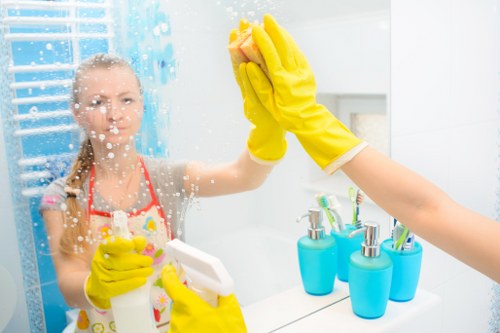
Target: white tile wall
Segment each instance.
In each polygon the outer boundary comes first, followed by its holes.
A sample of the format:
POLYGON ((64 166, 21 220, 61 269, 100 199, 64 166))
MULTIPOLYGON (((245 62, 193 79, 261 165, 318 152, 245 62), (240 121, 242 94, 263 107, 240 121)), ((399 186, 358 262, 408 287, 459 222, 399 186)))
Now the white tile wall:
MULTIPOLYGON (((456 201, 487 216, 494 218, 495 191, 498 187, 498 143, 497 139, 499 124, 498 103, 500 23, 497 0, 407 0, 391 2, 391 119, 392 157, 421 174, 438 185, 456 201)), ((443 297, 443 332, 485 332, 490 314, 489 303, 491 280, 424 241, 425 250, 422 271, 421 287, 434 291, 443 297)))

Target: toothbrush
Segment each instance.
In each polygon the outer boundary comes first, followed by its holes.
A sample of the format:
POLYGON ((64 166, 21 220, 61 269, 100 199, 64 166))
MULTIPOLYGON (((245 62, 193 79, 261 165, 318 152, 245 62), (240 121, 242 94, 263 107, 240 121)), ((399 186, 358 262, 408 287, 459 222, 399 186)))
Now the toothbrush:
POLYGON ((327 196, 323 193, 319 193, 315 195, 316 200, 318 204, 323 210, 324 211, 333 230, 338 231, 338 227, 335 223, 335 219, 331 212, 329 208, 330 204, 330 202, 327 196))
POLYGON ((357 222, 357 218, 356 203, 356 193, 355 189, 351 186, 350 188, 349 186, 349 198, 352 203, 352 210, 353 208, 352 217, 352 223, 354 226, 357 222))
POLYGON ((337 223, 338 230, 336 231, 341 231, 345 229, 345 226, 343 220, 342 222, 342 218, 337 210, 338 209, 335 209, 335 205, 330 201, 330 206, 334 207, 334 208, 332 208, 328 207, 328 209, 334 216, 335 214, 335 220, 337 223))
POLYGON ((362 223, 359 218, 359 205, 363 202, 364 194, 360 189, 356 190, 355 190, 353 186, 349 187, 349 198, 352 203, 353 215, 352 221, 352 225, 356 227, 358 229, 362 227, 362 223))
POLYGON ((406 227, 403 226, 404 229, 402 233, 398 239, 397 240, 395 244, 395 249, 398 250, 399 250, 405 241, 408 235, 409 231, 406 227))
POLYGON ((360 219, 360 209, 359 207, 362 202, 363 202, 364 198, 364 193, 362 190, 358 189, 356 192, 356 221, 355 225, 358 229, 362 227, 362 223, 360 219))

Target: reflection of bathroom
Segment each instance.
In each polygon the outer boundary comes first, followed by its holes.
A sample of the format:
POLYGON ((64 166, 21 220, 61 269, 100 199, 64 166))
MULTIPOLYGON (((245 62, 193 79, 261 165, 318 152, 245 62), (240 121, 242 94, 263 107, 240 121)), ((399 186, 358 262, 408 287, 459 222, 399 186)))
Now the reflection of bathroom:
MULTIPOLYGON (((268 9, 288 28, 306 55, 315 73, 318 87, 318 100, 355 132, 373 146, 433 181, 458 202, 487 216, 498 216, 498 119, 498 67, 499 19, 492 1, 485 0, 456 3, 450 0, 429 1, 340 1, 308 1, 308 8, 300 8, 301 1, 274 1, 255 9, 255 20, 268 9)), ((491 300, 493 282, 417 236, 425 251, 416 299, 406 303, 389 302, 386 315, 380 319, 367 321, 354 317, 348 308, 344 285, 338 281, 332 294, 309 303, 295 294, 302 290, 297 254, 297 240, 306 234, 306 225, 295 223, 296 218, 317 204, 313 196, 320 191, 334 194, 340 203, 342 217, 348 222, 352 211, 347 189, 353 185, 341 172, 329 178, 311 162, 294 136, 288 135, 288 154, 273 171, 264 185, 256 191, 228 196, 196 200, 187 215, 185 235, 188 243, 220 258, 235 281, 236 294, 248 318, 270 318, 268 323, 247 323, 257 333, 284 326, 286 321, 295 323, 277 331, 292 332, 326 321, 331 332, 337 320, 342 331, 400 332, 402 327, 425 327, 428 332, 487 332, 497 305, 491 300)), ((235 83, 226 48, 227 35, 242 12, 253 13, 250 0, 240 11, 229 1, 189 1, 171 0, 160 6, 171 29, 163 41, 162 49, 153 45, 153 57, 168 50, 164 43, 173 46, 174 55, 165 56, 177 70, 173 77, 155 79, 160 88, 157 96, 151 97, 169 132, 146 135, 142 143, 148 145, 167 138, 158 150, 167 148, 171 159, 195 159, 220 162, 234 158, 245 144, 249 124, 243 116, 240 93, 235 83)), ((41 219, 35 217, 38 196, 29 190, 29 184, 42 185, 27 176, 21 182, 13 171, 20 173, 57 142, 64 142, 64 148, 56 148, 54 154, 65 154, 69 144, 78 144, 78 133, 71 130, 61 136, 49 133, 24 136, 35 149, 30 152, 18 143, 14 125, 20 123, 28 130, 34 120, 13 120, 8 112, 1 110, 0 187, 5 189, 0 199, 2 214, 0 252, 1 284, 10 287, 14 315, 3 327, 5 332, 60 332, 66 325, 66 306, 58 292, 55 276, 48 261, 41 219)), ((34 105, 11 102, 11 88, 5 79, 15 74, 18 81, 29 81, 29 62, 21 73, 2 67, 1 108, 14 106, 28 110, 34 105)), ((362 219, 378 222, 381 226, 381 239, 389 237, 390 217, 367 197, 360 207, 362 219)), ((56 116, 56 123, 44 119, 46 127, 69 125, 71 117, 56 116)), ((50 52, 63 52, 61 48, 53 51, 43 46, 45 60, 61 61, 50 52)), ((10 1, 0 0, 4 20, 10 1)), ((29 97, 25 88, 17 88, 18 97, 29 97)), ((65 90, 48 87, 55 96, 65 90)), ((38 104, 38 112, 48 111, 43 104, 38 104)), ((94 44, 78 52, 92 52, 94 44)), ((135 51, 147 49, 146 40, 135 51)), ((29 26, 16 32, 30 32, 29 26)), ((46 2, 54 6, 59 2, 46 2)))

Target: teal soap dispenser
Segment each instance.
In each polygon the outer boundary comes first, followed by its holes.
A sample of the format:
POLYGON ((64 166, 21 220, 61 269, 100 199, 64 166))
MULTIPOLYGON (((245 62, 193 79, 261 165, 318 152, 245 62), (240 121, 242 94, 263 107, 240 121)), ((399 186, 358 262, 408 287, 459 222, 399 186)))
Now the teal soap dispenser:
POLYGON ((333 289, 337 268, 337 249, 335 239, 329 235, 325 235, 324 227, 322 225, 322 216, 320 208, 310 208, 307 214, 296 219, 299 223, 303 218, 308 217, 309 225, 307 236, 304 236, 299 239, 297 244, 298 248, 299 267, 304 288, 307 293, 314 295, 325 295, 331 293, 333 289))
POLYGON ((363 318, 372 319, 380 317, 384 315, 388 301, 391 287, 393 265, 389 256, 384 252, 380 252, 379 235, 379 225, 374 222, 365 222, 364 227, 353 231, 350 235, 351 237, 364 231, 364 241, 362 245, 361 251, 352 253, 350 257, 348 277, 349 289, 353 312, 358 316, 363 318))

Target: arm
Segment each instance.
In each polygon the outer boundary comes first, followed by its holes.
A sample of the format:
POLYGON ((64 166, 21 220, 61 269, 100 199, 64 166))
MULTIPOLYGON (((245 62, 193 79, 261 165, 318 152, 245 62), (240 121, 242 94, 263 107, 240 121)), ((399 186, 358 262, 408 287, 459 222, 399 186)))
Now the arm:
POLYGON ((229 194, 252 190, 260 186, 265 180, 273 167, 272 165, 265 165, 255 162, 250 156, 249 152, 245 150, 236 161, 225 164, 211 166, 198 161, 193 161, 189 162, 186 168, 186 179, 184 185, 185 190, 189 193, 192 191, 192 185, 197 187, 196 195, 203 196, 212 196, 229 194))
POLYGON ((84 294, 84 282, 90 271, 90 257, 82 255, 69 255, 59 251, 59 243, 63 233, 63 219, 62 212, 53 210, 47 210, 43 212, 43 218, 45 222, 46 229, 49 236, 49 243, 57 276, 59 288, 66 302, 70 307, 87 308, 90 306, 84 294))
POLYGON ((417 174, 393 161, 375 150, 368 147, 363 150, 350 161, 342 166, 342 170, 378 205, 403 223, 410 229, 423 238, 460 260, 500 283, 500 223, 472 211, 456 203, 437 187, 417 174))
POLYGON ((257 26, 253 28, 252 35, 262 53, 269 71, 269 78, 257 66, 250 64, 246 67, 248 76, 255 92, 280 125, 295 133, 308 153, 321 168, 331 174, 338 166, 382 208, 402 222, 416 233, 455 257, 499 282, 500 276, 500 224, 457 204, 435 186, 418 175, 394 162, 369 147, 367 148, 339 121, 315 102, 315 86, 312 72, 304 56, 291 36, 269 14, 264 19, 264 27, 257 26))
POLYGON ((212 196, 236 193, 255 189, 263 183, 272 169, 273 165, 277 164, 283 157, 287 148, 285 136, 286 133, 261 103, 246 74, 243 61, 249 61, 240 51, 240 47, 247 35, 246 31, 251 25, 245 20, 241 20, 239 28, 231 31, 228 46, 235 78, 242 93, 244 114, 251 124, 250 132, 247 141, 247 148, 236 161, 226 164, 211 166, 198 161, 193 161, 188 164, 185 174, 184 190, 189 193, 195 191, 198 196, 212 196))

